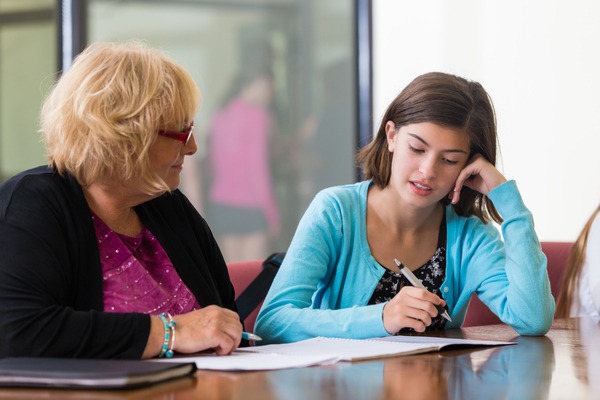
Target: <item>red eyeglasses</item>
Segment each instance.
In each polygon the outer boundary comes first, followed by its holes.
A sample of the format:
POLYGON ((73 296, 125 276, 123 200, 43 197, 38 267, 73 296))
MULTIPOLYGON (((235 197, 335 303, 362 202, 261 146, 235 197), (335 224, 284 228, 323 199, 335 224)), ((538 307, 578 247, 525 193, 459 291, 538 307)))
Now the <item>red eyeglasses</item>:
POLYGON ((193 132, 194 125, 193 120, 189 126, 180 131, 175 131, 159 130, 157 135, 159 135, 180 141, 186 146, 189 141, 193 132))

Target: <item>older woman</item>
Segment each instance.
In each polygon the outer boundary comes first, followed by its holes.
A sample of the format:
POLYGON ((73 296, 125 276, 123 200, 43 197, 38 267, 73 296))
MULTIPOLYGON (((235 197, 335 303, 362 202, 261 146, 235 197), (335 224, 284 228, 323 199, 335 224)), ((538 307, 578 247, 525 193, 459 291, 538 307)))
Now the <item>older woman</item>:
POLYGON ((242 325, 235 311, 234 294, 223 257, 206 222, 177 188, 185 158, 198 150, 193 135, 193 118, 199 103, 199 92, 189 73, 162 53, 135 42, 117 44, 96 43, 88 47, 61 78, 44 104, 41 115, 41 130, 50 165, 22 172, 0 187, 0 356, 51 356, 101 358, 146 358, 213 349, 219 354, 228 354, 240 344, 242 325))

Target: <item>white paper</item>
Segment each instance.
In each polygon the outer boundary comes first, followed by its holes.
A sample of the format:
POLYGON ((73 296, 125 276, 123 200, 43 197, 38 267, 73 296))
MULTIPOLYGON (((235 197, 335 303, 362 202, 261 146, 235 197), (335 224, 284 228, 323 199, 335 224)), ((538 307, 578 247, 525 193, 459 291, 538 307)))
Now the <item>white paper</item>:
POLYGON ((511 342, 432 337, 426 336, 392 336, 367 339, 326 338, 321 337, 290 343, 239 348, 229 356, 218 356, 213 353, 204 353, 187 356, 178 356, 169 359, 165 358, 154 360, 161 362, 195 362, 199 369, 240 371, 261 370, 271 370, 333 364, 339 361, 353 361, 438 351, 443 348, 451 345, 474 346, 489 346, 515 344, 511 342))
POLYGON ((306 355, 335 354, 340 360, 349 361, 421 353, 438 350, 440 346, 429 343, 424 344, 418 343, 402 343, 370 340, 350 339, 317 337, 310 339, 291 343, 249 347, 241 349, 238 351, 268 353, 276 353, 290 355, 306 355))
POLYGON ((214 353, 198 354, 191 356, 178 356, 170 359, 164 358, 154 360, 160 362, 195 362, 198 369, 242 371, 259 370, 271 370, 333 364, 340 359, 334 355, 328 354, 298 355, 288 355, 272 353, 250 352, 240 351, 243 349, 239 349, 228 356, 218 356, 214 353))
POLYGON ((507 342, 450 338, 444 338, 421 336, 392 336, 367 339, 354 339, 318 337, 293 343, 267 345, 243 348, 238 350, 246 352, 275 353, 290 355, 305 355, 334 354, 342 361, 352 361, 395 356, 408 355, 433 351, 438 351, 444 347, 454 345, 475 347, 480 346, 490 346, 511 344, 515 342, 507 342))
POLYGON ((426 336, 406 336, 398 335, 400 336, 395 336, 375 338, 370 340, 409 343, 430 344, 437 345, 440 349, 452 345, 477 347, 478 346, 491 346, 516 344, 516 342, 482 340, 477 340, 458 338, 450 338, 426 336))

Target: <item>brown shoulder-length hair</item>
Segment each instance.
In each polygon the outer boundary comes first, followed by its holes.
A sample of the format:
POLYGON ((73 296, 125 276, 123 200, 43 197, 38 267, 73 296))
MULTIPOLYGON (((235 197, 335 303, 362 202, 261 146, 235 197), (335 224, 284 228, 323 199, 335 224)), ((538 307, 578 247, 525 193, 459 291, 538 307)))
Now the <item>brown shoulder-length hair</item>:
POLYGON ((70 69, 64 73, 44 102, 41 113, 41 132, 49 162, 60 174, 71 173, 82 186, 108 180, 128 183, 136 186, 146 193, 154 195, 168 191, 169 187, 153 170, 149 160, 149 149, 156 139, 158 129, 178 130, 191 122, 200 103, 199 91, 192 77, 185 69, 162 52, 148 47, 140 41, 128 41, 119 43, 95 43, 86 48, 75 60, 70 69))
MULTIPOLYGON (((379 188, 385 188, 389 183, 391 175, 392 153, 388 151, 388 147, 385 127, 388 121, 393 121, 397 130, 408 124, 428 122, 451 128, 463 130, 468 134, 470 145, 470 158, 478 153, 495 166, 498 144, 495 113, 491 99, 481 84, 450 74, 438 72, 431 72, 415 78, 392 102, 387 109, 374 139, 357 153, 357 160, 366 179, 371 179, 379 188)), ((485 222, 492 220, 501 224, 502 219, 490 200, 483 194, 463 186, 459 202, 453 206, 458 215, 467 216, 475 215, 485 222)), ((440 200, 445 204, 449 204, 449 198, 440 200)))
MULTIPOLYGON (((584 263, 585 263, 589 232, 596 218, 600 212, 600 203, 586 223, 577 239, 574 243, 569 256, 557 302, 555 314, 555 318, 569 318, 570 312, 574 297, 578 296, 579 280, 584 263)), ((591 266, 595 268, 600 266, 591 266)))

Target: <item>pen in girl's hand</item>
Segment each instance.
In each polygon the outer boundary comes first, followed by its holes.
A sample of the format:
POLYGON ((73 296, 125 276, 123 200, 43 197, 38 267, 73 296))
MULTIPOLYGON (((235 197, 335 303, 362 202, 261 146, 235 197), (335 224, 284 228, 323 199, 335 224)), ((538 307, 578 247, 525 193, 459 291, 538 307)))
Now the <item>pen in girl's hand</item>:
MULTIPOLYGON (((415 277, 415 275, 405 266, 396 259, 394 260, 400 271, 407 279, 411 284, 412 286, 423 289, 427 290, 419 279, 415 277)), ((443 306, 438 304, 436 307, 439 313, 447 320, 451 322, 452 321, 446 310, 445 310, 443 306)))
POLYGON ((242 332, 242 339, 247 340, 257 341, 261 341, 262 339, 261 337, 252 333, 244 332, 242 332))

